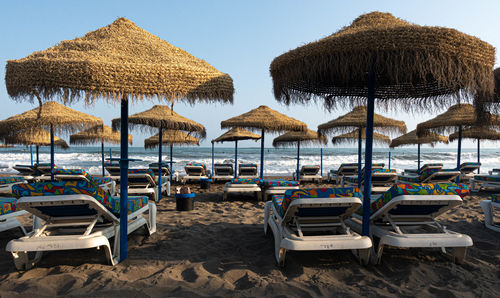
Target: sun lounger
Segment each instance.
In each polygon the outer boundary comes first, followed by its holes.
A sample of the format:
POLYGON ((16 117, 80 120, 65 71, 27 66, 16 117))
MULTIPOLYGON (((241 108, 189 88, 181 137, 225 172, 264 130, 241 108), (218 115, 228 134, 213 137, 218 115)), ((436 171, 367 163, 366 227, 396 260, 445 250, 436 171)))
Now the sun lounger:
POLYGON ((358 164, 356 163, 342 163, 338 169, 339 170, 331 170, 328 174, 328 182, 331 182, 333 179, 335 182, 335 184, 340 184, 343 176, 353 176, 357 174, 358 172, 358 164))
POLYGON ((17 176, 13 176, 11 177, 0 177, 0 194, 7 195, 11 195, 12 191, 12 186, 18 184, 23 183, 27 183, 26 179, 23 177, 17 176))
MULTIPOLYGON (((40 164, 35 164, 35 169, 38 173, 39 176, 50 176, 51 172, 51 164, 49 163, 38 163, 40 164)), ((53 169, 57 169, 58 168, 55 164, 53 169)))
MULTIPOLYGON (((383 169, 378 168, 372 170, 372 175, 371 179, 372 187, 371 189, 373 193, 378 193, 387 191, 395 182, 397 178, 397 174, 395 170, 383 169)), ((358 187, 358 176, 343 176, 341 183, 342 187, 350 186, 353 187, 358 187)), ((361 175, 361 185, 364 185, 364 170, 361 175)))
MULTIPOLYGON (((15 185, 13 191, 19 198, 17 202, 19 207, 44 220, 44 224, 26 236, 10 241, 7 245, 6 250, 12 253, 17 270, 27 270, 40 260, 44 251, 51 251, 96 248, 103 248, 111 265, 115 265, 119 259, 120 198, 110 196, 101 189, 85 181, 60 181, 56 182, 47 182, 15 185), (113 251, 108 240, 114 237, 113 251), (31 252, 36 252, 32 260, 27 254, 31 252)), ((128 233, 131 233, 143 226, 147 228, 150 235, 156 231, 156 206, 144 196, 137 197, 128 196, 128 233)))
POLYGON ((442 163, 428 163, 419 168, 421 169, 420 170, 416 169, 405 169, 403 173, 403 175, 415 176, 419 175, 429 169, 442 169, 443 165, 442 163))
POLYGON ((259 178, 235 178, 225 184, 223 195, 223 201, 227 200, 229 193, 254 193, 255 197, 258 201, 260 200, 262 191, 260 187, 263 181, 259 178))
POLYGON ((23 176, 34 176, 35 174, 35 166, 33 165, 24 165, 18 164, 14 166, 13 169, 17 171, 23 176))
POLYGON ((467 182, 475 176, 474 172, 480 169, 481 165, 481 163, 473 162, 465 162, 460 165, 460 181, 463 182, 467 182))
POLYGON ((214 182, 218 180, 221 181, 225 181, 230 180, 234 178, 234 174, 233 165, 229 163, 218 163, 214 164, 214 173, 212 177, 211 178, 214 182))
POLYGON ((284 267, 287 250, 298 251, 325 250, 352 250, 363 264, 367 264, 372 243, 369 237, 362 236, 346 227, 344 220, 350 217, 362 204, 360 191, 356 188, 319 188, 311 189, 288 190, 284 195, 273 195, 272 200, 267 202, 265 206, 264 233, 270 228, 274 236, 275 257, 278 264, 284 267))
POLYGON ((0 197, 0 232, 16 228, 20 228, 24 235, 28 234, 27 233, 24 227, 19 221, 17 217, 18 217, 28 213, 23 210, 18 209, 17 204, 17 199, 13 197, 0 197))
POLYGON ((238 168, 238 178, 259 178, 258 172, 258 168, 257 164, 251 163, 245 163, 243 164, 239 164, 238 168))
MULTIPOLYGON (((132 195, 144 195, 148 196, 152 200, 157 200, 158 196, 158 178, 154 176, 154 172, 150 169, 128 169, 128 193, 132 195)), ((162 192, 166 192, 169 197, 170 194, 170 181, 162 179, 162 192)))
POLYGON ((297 179, 296 174, 297 173, 293 173, 293 178, 294 180, 303 181, 310 181, 315 182, 313 181, 321 182, 322 178, 322 176, 318 174, 320 170, 320 166, 318 165, 303 165, 301 169, 299 175, 299 179, 297 179))
POLYGON ((183 177, 183 181, 187 182, 191 180, 195 181, 199 181, 202 179, 207 179, 209 178, 207 172, 206 165, 202 163, 197 163, 191 162, 193 163, 188 163, 185 167, 186 176, 183 177))
POLYGON ((493 175, 476 175, 472 178, 469 181, 471 187, 471 191, 476 192, 477 192, 483 189, 496 190, 500 190, 500 174, 497 174, 493 175))
POLYGON ((65 169, 59 168, 53 170, 55 180, 66 181, 86 181, 94 184, 98 186, 105 191, 107 191, 110 195, 114 196, 116 193, 116 182, 109 177, 95 177, 86 171, 82 169, 65 169))
POLYGON ((455 181, 460 174, 460 172, 455 170, 432 168, 428 168, 428 169, 421 171, 420 175, 399 175, 397 178, 397 183, 450 183, 455 181))
MULTIPOLYGON (((373 244, 378 243, 371 253, 373 263, 380 263, 384 247, 388 246, 402 248, 440 248, 444 253, 448 247, 452 249, 450 254, 457 263, 462 263, 466 255, 466 248, 473 245, 472 239, 466 235, 451 231, 437 221, 437 217, 447 211, 462 204, 462 198, 469 194, 467 185, 451 183, 436 183, 434 184, 397 184, 380 196, 372 197, 370 207, 370 228, 373 244)), ((360 232, 362 228, 361 220, 363 211, 362 207, 347 224, 356 231, 360 232)))
POLYGON ((282 179, 264 179, 261 184, 261 187, 264 191, 264 195, 263 200, 265 201, 269 200, 271 195, 278 194, 283 194, 288 190, 299 189, 300 184, 299 181, 289 181, 282 179))
MULTIPOLYGON (((166 162, 163 162, 162 165, 161 169, 162 173, 162 180, 169 180, 170 178, 170 169, 166 162)), ((158 167, 159 169, 159 165, 156 161, 155 163, 150 163, 149 165, 149 169, 151 169, 156 177, 158 177, 159 172, 158 167)), ((178 181, 178 173, 175 169, 172 173, 172 179, 176 181, 178 181)))
POLYGON ((493 194, 490 200, 485 200, 481 201, 480 205, 483 210, 485 219, 485 226, 488 228, 497 232, 500 232, 500 222, 496 222, 495 219, 499 216, 497 212, 500 210, 500 195, 498 194, 493 194))
POLYGON ((106 163, 105 161, 104 166, 106 170, 113 178, 114 179, 119 179, 120 175, 120 167, 119 163, 107 162, 106 163))

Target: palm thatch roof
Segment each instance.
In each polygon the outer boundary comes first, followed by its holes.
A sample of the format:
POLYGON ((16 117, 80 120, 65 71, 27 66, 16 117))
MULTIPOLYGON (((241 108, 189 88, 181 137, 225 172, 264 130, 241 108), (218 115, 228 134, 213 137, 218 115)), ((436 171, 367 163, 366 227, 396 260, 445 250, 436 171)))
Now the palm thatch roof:
MULTIPOLYGON (((19 145, 29 145, 46 146, 50 146, 50 132, 46 130, 39 128, 29 129, 18 131, 14 134, 9 135, 3 138, 4 144, 19 145)), ((68 144, 62 139, 54 135, 54 145, 61 148, 65 150, 69 148, 68 144)))
POLYGON ((215 101, 232 102, 234 90, 232 79, 229 75, 219 71, 205 61, 197 58, 142 29, 126 18, 119 18, 111 24, 88 33, 82 37, 64 41, 46 50, 35 52, 25 58, 7 61, 5 81, 9 95, 16 100, 26 97, 30 100, 36 98, 43 99, 60 98, 64 103, 82 98, 89 104, 101 96, 109 101, 119 101, 123 98, 136 99, 166 99, 167 101, 186 100, 192 103, 196 101, 215 101))
POLYGON ((376 76, 376 88, 374 96, 377 100, 377 104, 415 110, 425 110, 431 107, 440 107, 451 102, 457 102, 458 97, 471 100, 475 92, 493 93, 493 80, 492 71, 495 60, 495 47, 477 38, 449 28, 416 25, 395 17, 389 13, 373 12, 359 16, 349 25, 326 37, 299 47, 275 58, 270 67, 275 98, 287 104, 294 102, 306 102, 312 99, 324 99, 327 109, 348 104, 357 105, 366 103, 368 74, 370 69, 374 69, 376 76))
MULTIPOLYGON (((421 123, 417 125, 417 136, 424 136, 432 132, 440 134, 456 132, 458 130, 458 126, 469 127, 473 126, 477 124, 476 112, 473 105, 468 104, 458 104, 449 108, 446 112, 441 114, 430 120, 421 123)), ((489 125, 496 126, 496 127, 500 126, 500 116, 484 112, 490 120, 489 125)))
POLYGON ((320 144, 326 144, 327 140, 325 136, 319 136, 317 132, 309 129, 305 132, 295 131, 289 132, 284 134, 277 137, 273 140, 273 147, 277 147, 296 146, 298 141, 300 141, 302 145, 313 144, 311 143, 320 144))
POLYGON ((212 143, 217 142, 221 142, 242 140, 246 140, 250 139, 255 140, 261 139, 261 136, 257 134, 251 132, 243 128, 239 127, 236 127, 229 130, 217 138, 213 140, 212 139, 212 143))
MULTIPOLYGON (((181 131, 175 130, 165 130, 162 134, 162 144, 167 145, 199 145, 199 140, 196 138, 181 131)), ((156 135, 144 140, 144 146, 147 150, 158 146, 159 142, 159 134, 156 135)))
MULTIPOLYGON (((335 135, 332 139, 332 144, 337 145, 341 143, 357 143, 359 140, 359 130, 361 129, 357 129, 347 133, 336 136, 335 135)), ((391 141, 391 140, 388 136, 374 132, 373 135, 373 142, 375 143, 389 145, 391 141)), ((362 136, 361 134, 362 139, 366 139, 366 129, 362 127, 361 132, 362 136)))
POLYGON ((98 125, 102 125, 102 119, 77 111, 53 101, 49 101, 31 110, 8 118, 8 119, 0 121, 0 135, 8 135, 16 132, 20 130, 35 128, 41 128, 48 129, 52 126, 56 133, 70 133, 75 131, 79 131, 98 125))
POLYGON ((266 131, 276 132, 291 131, 307 131, 307 125, 300 121, 287 116, 264 105, 259 106, 259 107, 248 112, 221 122, 221 128, 240 127, 255 131, 264 129, 266 131))
MULTIPOLYGON (((191 132, 191 134, 204 139, 206 135, 205 127, 201 124, 180 115, 165 105, 155 105, 150 109, 143 112, 137 113, 129 116, 129 127, 133 128, 138 127, 144 130, 150 131, 151 133, 157 130, 161 126, 163 129, 180 130, 191 132)), ((121 118, 116 118, 112 120, 112 126, 114 130, 120 130, 121 118)))
MULTIPOLYGON (((366 106, 357 106, 350 112, 338 118, 318 126, 318 134, 327 134, 348 132, 357 128, 366 128, 367 111, 366 106)), ((404 121, 400 121, 385 117, 378 114, 374 114, 374 120, 373 125, 375 130, 382 132, 393 133, 406 133, 406 125, 404 121)))
MULTIPOLYGON (((120 133, 112 130, 110 126, 104 125, 98 125, 83 131, 70 135, 70 144, 81 145, 93 144, 98 143, 107 143, 120 144, 120 133)), ((132 135, 129 134, 128 141, 132 146, 132 135)))
MULTIPOLYGON (((475 126, 468 129, 463 130, 462 133, 462 138, 474 139, 475 140, 479 139, 482 140, 500 140, 500 132, 497 131, 486 127, 479 127, 475 126)), ((458 139, 458 132, 455 132, 449 136, 449 140, 452 141, 458 139)))
POLYGON ((436 142, 448 143, 448 137, 444 136, 434 133, 429 133, 428 135, 420 137, 417 136, 417 130, 413 130, 408 133, 397 138, 393 139, 389 147, 392 148, 404 145, 419 144, 429 144, 433 147, 436 142))

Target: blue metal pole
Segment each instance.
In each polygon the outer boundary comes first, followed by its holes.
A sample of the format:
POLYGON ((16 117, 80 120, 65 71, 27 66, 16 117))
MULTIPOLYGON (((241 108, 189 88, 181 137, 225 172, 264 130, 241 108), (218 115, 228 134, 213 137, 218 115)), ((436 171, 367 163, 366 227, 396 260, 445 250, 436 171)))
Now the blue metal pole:
POLYGON ((105 161, 104 150, 104 143, 102 140, 101 145, 102 161, 102 174, 103 178, 105 175, 105 170, 104 161, 105 163, 104 159, 105 161))
POLYGON ((173 168, 173 144, 170 144, 170 181, 172 185, 173 181, 172 183, 173 168))
POLYGON ((297 165, 296 176, 298 182, 300 179, 300 175, 299 177, 300 173, 300 141, 298 141, 297 146, 297 165))
POLYGON ((124 97, 121 101, 121 118, 120 159, 120 261, 124 261, 127 257, 128 213, 128 169, 129 165, 128 152, 128 99, 124 97))
POLYGON ((50 128, 50 139, 51 143, 50 147, 51 153, 50 152, 51 168, 51 180, 53 183, 54 179, 54 172, 53 174, 54 166, 54 136, 53 125, 51 125, 50 128))
POLYGON ((111 163, 112 155, 112 148, 108 149, 110 150, 110 161, 111 163))
POLYGON ((391 151, 389 150, 388 165, 388 169, 391 170, 391 151))
POLYGON ((235 140, 235 165, 234 178, 238 177, 237 176, 238 159, 238 140, 235 140))
POLYGON ((359 128, 358 135, 358 188, 361 189, 361 185, 362 167, 361 157, 362 147, 362 130, 363 129, 359 128))
POLYGON ((212 142, 212 174, 213 176, 215 172, 214 169, 214 142, 212 142))
POLYGON ((33 147, 34 146, 30 145, 30 150, 31 162, 31 166, 33 166, 33 147))
POLYGON ((39 164, 39 145, 36 145, 36 163, 39 164))
MULTIPOLYGON (((462 133, 462 127, 460 124, 458 134, 458 143, 457 160, 457 171, 460 171, 461 155, 461 151, 462 133)), ((456 183, 459 183, 460 181, 460 175, 459 175, 456 180, 456 183)))
POLYGON ((371 184, 372 158, 373 136, 374 100, 375 102, 375 57, 374 55, 372 65, 369 70, 368 83, 367 110, 366 144, 365 147, 365 163, 364 184, 363 207, 363 212, 362 233, 365 237, 370 235, 370 206, 371 184))
MULTIPOLYGON (((477 138, 477 161, 479 165, 480 162, 480 140, 481 139, 477 138)), ((480 172, 480 168, 478 168, 478 175, 480 172)))
POLYGON ((321 148, 320 151, 320 166, 321 176, 323 176, 323 148, 321 148))
POLYGON ((420 157, 421 153, 420 148, 421 144, 419 143, 418 142, 417 147, 417 173, 420 173, 420 167, 421 161, 420 157))
POLYGON ((159 134, 159 149, 158 154, 159 152, 158 161, 159 165, 158 166, 158 196, 157 201, 160 202, 162 197, 162 191, 161 187, 162 183, 162 144, 163 146, 162 137, 162 126, 160 123, 159 134))
POLYGON ((263 179, 264 169, 264 136, 265 132, 263 128, 262 130, 261 139, 261 165, 260 174, 260 178, 263 179))

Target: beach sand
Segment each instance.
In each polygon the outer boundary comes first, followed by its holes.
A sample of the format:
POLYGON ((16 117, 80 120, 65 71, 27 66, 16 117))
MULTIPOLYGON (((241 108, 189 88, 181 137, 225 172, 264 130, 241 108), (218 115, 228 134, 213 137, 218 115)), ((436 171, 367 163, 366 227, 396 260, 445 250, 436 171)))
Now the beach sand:
MULTIPOLYGON (((443 215, 440 219, 449 229, 470 235, 475 243, 468 251, 468 256, 465 264, 459 265, 452 263, 437 250, 419 249, 386 249, 380 265, 361 266, 349 251, 315 252, 288 252, 286 268, 281 269, 275 265, 273 237, 263 234, 264 202, 255 202, 251 196, 231 196, 227 202, 221 202, 223 184, 216 184, 206 191, 192 185, 192 190, 197 192, 194 212, 175 212, 175 200, 167 197, 158 204, 157 223, 158 232, 148 237, 142 228, 129 236, 129 256, 127 260, 113 267, 106 264, 103 250, 86 250, 53 252, 47 253, 36 267, 26 272, 16 272, 11 255, 4 251, 0 250, 0 296, 53 296, 57 295, 86 296, 280 296, 300 297, 319 296, 381 296, 498 297, 500 290, 500 234, 485 228, 483 224, 484 217, 479 204, 481 200, 487 198, 489 194, 483 193, 468 196, 462 206, 443 215)), ((22 233, 16 229, 0 233, 0 247, 4 247, 10 239, 20 237, 22 233)), ((29 220, 26 216, 25 223, 29 226, 29 220)))

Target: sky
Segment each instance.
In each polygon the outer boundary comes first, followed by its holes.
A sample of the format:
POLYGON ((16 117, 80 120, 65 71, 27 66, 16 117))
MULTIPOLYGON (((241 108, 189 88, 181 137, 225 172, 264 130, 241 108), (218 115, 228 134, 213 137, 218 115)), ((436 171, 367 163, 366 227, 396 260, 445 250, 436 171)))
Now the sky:
MULTIPOLYGON (((63 40, 73 39, 111 23, 118 17, 126 17, 147 31, 207 62, 233 78, 235 90, 233 105, 198 103, 194 105, 176 103, 175 112, 203 124, 207 130, 207 138, 199 144, 210 147, 210 141, 225 132, 220 127, 221 121, 246 112, 261 105, 265 105, 304 122, 314 131, 318 125, 349 112, 349 108, 328 112, 319 104, 285 106, 274 99, 269 67, 272 60, 287 51, 329 35, 348 25, 359 15, 374 11, 390 12, 395 16, 420 25, 449 27, 480 38, 496 47, 500 46, 500 19, 497 14, 500 9, 500 1, 490 0, 473 1, 455 0, 384 1, 320 0, 266 0, 240 1, 230 0, 130 1, 126 0, 114 1, 14 1, 0 0, 0 64, 0 78, 5 76, 6 60, 23 58, 35 51, 44 50, 63 40)), ((70 107, 102 118, 107 125, 111 125, 111 119, 119 117, 120 106, 100 100, 92 107, 77 102, 70 107)), ((27 103, 17 103, 11 100, 7 93, 4 80, 0 80, 0 120, 36 107, 27 103)), ((405 121, 410 132, 419 123, 445 111, 447 107, 442 109, 428 114, 409 114, 396 110, 386 111, 375 108, 379 114, 405 121)), ((135 103, 128 108, 131 114, 147 110, 159 102, 144 101, 135 103)), ((140 131, 132 131, 135 146, 142 146, 144 138, 151 136, 140 131)), ((239 145, 243 147, 259 146, 259 142, 243 141, 239 145)), ((266 147, 271 145, 274 135, 266 135, 266 147)), ((466 141, 464 147, 475 147, 474 143, 466 141)), ((456 147, 456 142, 438 147, 456 147)), ((485 143, 483 148, 492 147, 495 143, 485 143)), ((497 51, 496 61, 498 67, 499 55, 497 51)), ((229 143, 222 146, 233 146, 229 143)))

